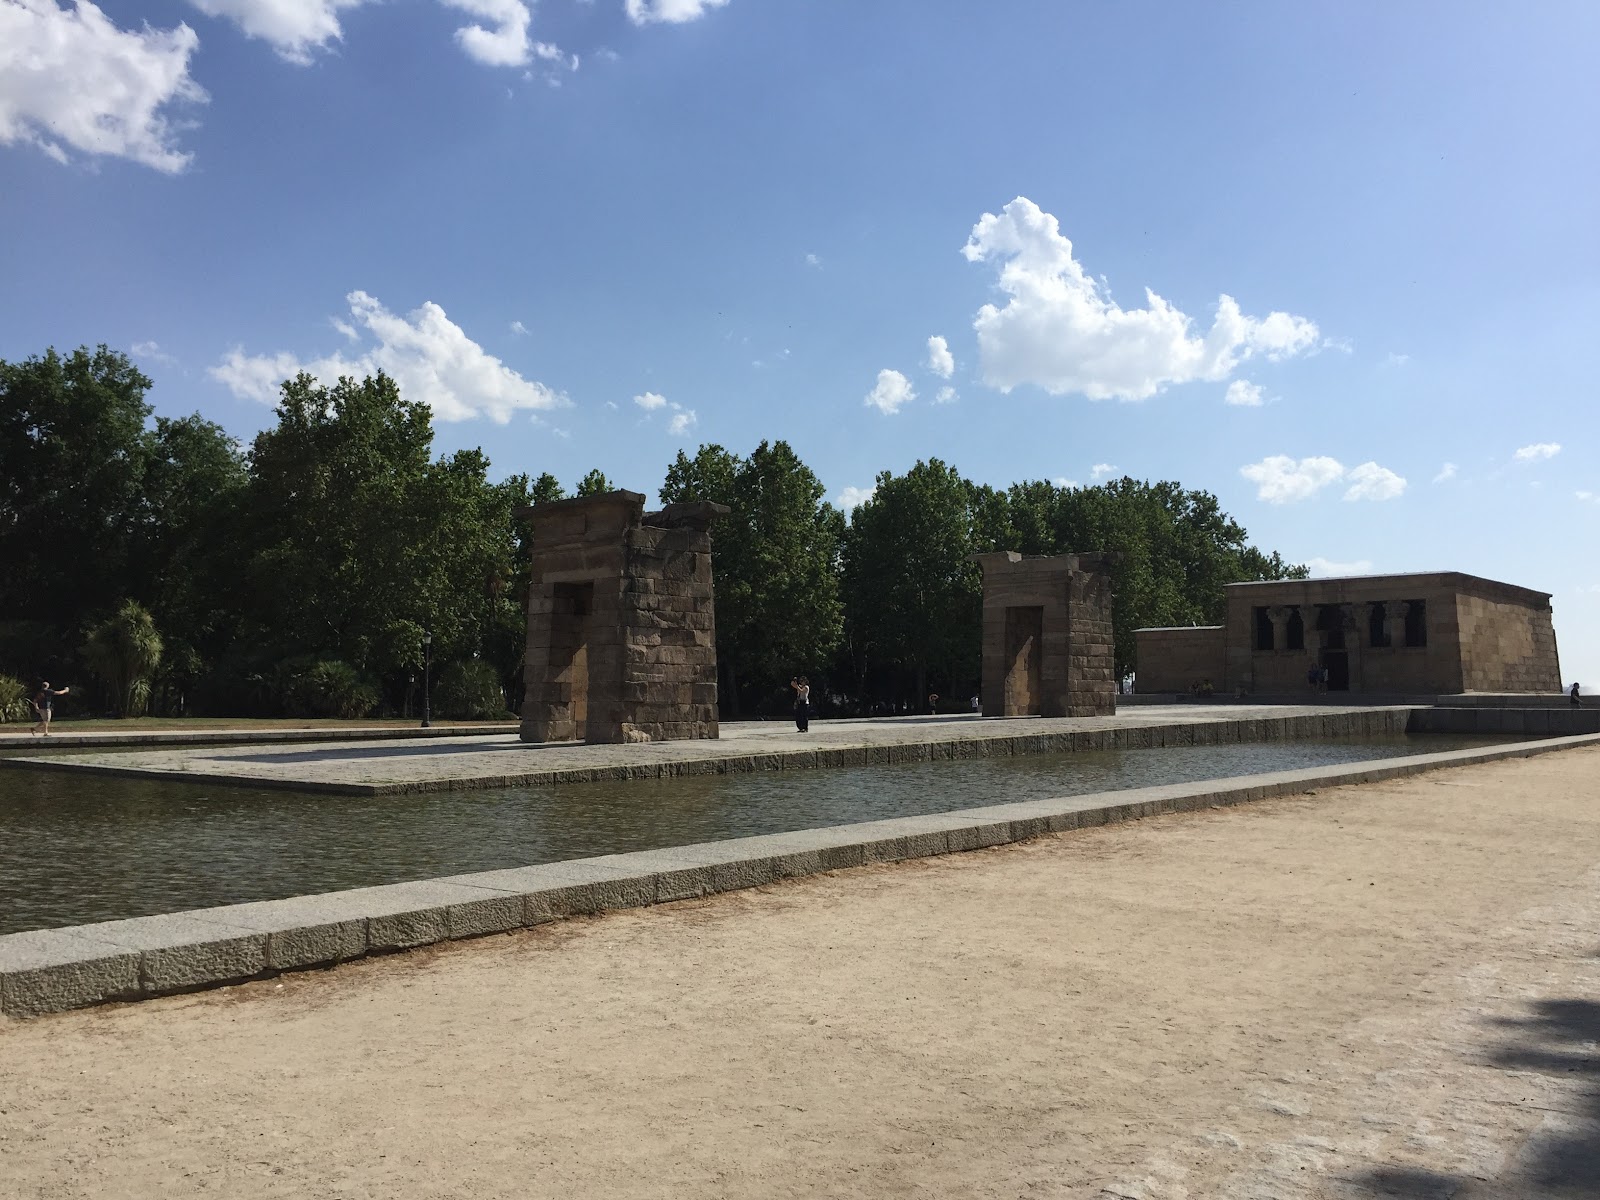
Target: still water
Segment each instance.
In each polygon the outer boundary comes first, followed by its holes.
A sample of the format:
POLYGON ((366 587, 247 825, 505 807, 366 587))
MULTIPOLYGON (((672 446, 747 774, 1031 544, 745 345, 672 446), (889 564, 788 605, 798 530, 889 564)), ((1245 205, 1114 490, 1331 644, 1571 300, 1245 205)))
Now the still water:
POLYGON ((0 934, 713 840, 1037 799, 1354 762, 1487 744, 1508 739, 1405 735, 1382 739, 1308 741, 1066 754, 758 774, 723 775, 381 797, 334 796, 14 769, 0 770, 0 934))

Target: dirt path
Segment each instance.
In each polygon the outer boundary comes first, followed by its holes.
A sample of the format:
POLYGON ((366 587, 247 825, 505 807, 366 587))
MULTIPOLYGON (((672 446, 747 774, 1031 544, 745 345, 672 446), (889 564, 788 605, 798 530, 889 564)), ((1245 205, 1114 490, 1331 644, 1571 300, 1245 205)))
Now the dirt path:
POLYGON ((370 1197, 374 1200, 587 1197, 1414 1197, 1600 1196, 1600 751, 1584 750, 1054 838, 1015 847, 825 876, 746 893, 565 924, 203 995, 0 1025, 0 1195, 11 1197, 370 1197))

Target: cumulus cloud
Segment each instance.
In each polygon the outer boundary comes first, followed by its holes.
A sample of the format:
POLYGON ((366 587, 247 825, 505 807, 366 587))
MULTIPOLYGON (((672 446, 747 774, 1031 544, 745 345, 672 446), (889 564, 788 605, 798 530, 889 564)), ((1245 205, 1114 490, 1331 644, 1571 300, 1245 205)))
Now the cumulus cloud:
POLYGON ((1313 577, 1333 577, 1370 574, 1374 568, 1371 560, 1359 560, 1348 562, 1335 562, 1322 557, 1315 557, 1308 560, 1304 564, 1313 577))
POLYGON ((884 369, 879 372, 875 386, 863 401, 867 406, 874 407, 886 414, 894 414, 903 406, 915 399, 915 393, 908 379, 897 370, 884 369))
POLYGON ((1369 461, 1354 468, 1346 475, 1345 480, 1350 485, 1342 498, 1347 501, 1367 500, 1372 501, 1382 501, 1398 498, 1405 490, 1408 481, 1394 472, 1369 461))
POLYGON ((805 257, 805 261, 808 266, 820 269, 822 264, 820 258, 814 253, 807 253, 805 257))
POLYGON ((959 399, 956 389, 950 386, 940 387, 934 398, 934 403, 939 405, 954 403, 959 399))
POLYGON ((1053 394, 1079 393, 1091 399, 1143 400, 1171 384, 1196 380, 1221 381, 1241 362, 1259 355, 1274 361, 1313 351, 1321 344, 1317 325, 1306 319, 1275 310, 1262 319, 1244 315, 1233 297, 1221 295, 1211 329, 1202 336, 1191 334, 1191 318, 1148 289, 1145 308, 1124 310, 1074 258, 1072 242, 1060 234, 1057 218, 1020 196, 997 214, 986 213, 974 227, 962 254, 971 262, 1000 261, 998 285, 1008 298, 1003 308, 986 303, 975 317, 984 382, 1006 392, 1021 384, 1034 384, 1053 394))
POLYGON ((875 493, 877 487, 860 488, 851 486, 844 488, 834 502, 836 507, 846 513, 870 500, 875 493))
POLYGON ((1241 475, 1258 485, 1258 499, 1277 504, 1304 500, 1343 477, 1345 468, 1337 460, 1323 456, 1309 457, 1297 461, 1285 455, 1275 455, 1240 469, 1241 475))
POLYGON ((1600 495, 1586 490, 1578 490, 1574 494, 1577 499, 1583 502, 1600 504, 1600 495))
POLYGON ((1371 461, 1348 470, 1332 457, 1317 456, 1296 460, 1279 454, 1241 468, 1241 475, 1258 485, 1257 499, 1276 504, 1295 502, 1307 499, 1331 484, 1344 481, 1348 486, 1343 498, 1348 501, 1364 500, 1379 501, 1397 498, 1405 491, 1407 480, 1371 461))
POLYGON ((927 344, 928 353, 927 362, 928 369, 941 378, 949 379, 954 371, 955 363, 945 338, 937 335, 929 337, 927 344))
POLYGON ((1264 405, 1263 388, 1246 380, 1238 379, 1229 384, 1224 397, 1225 403, 1234 406, 1258 407, 1264 405))
POLYGON ((668 403, 664 396, 651 392, 646 392, 633 398, 633 402, 639 407, 647 411, 654 411, 665 407, 668 403))
POLYGON ((1080 486, 1079 482, 1065 477, 1055 477, 1052 481, 1056 487, 1064 489, 1075 489, 1080 486))
POLYGON ((163 350, 157 342, 153 341, 134 342, 131 347, 131 352, 134 357, 170 365, 175 364, 177 360, 174 356, 163 350))
POLYGON ((673 405, 675 411, 668 424, 667 430, 670 435, 681 436, 697 423, 697 415, 694 410, 683 408, 677 405, 673 405))
MULTIPOLYGON (((500 67, 514 67, 526 65, 534 54, 534 44, 529 35, 531 11, 521 0, 439 0, 443 5, 483 19, 490 27, 474 23, 458 28, 453 35, 461 49, 471 58, 485 65, 500 67)), ((552 58, 560 54, 557 49, 540 43, 541 57, 552 58)))
POLYGON ((454 421, 486 416, 503 425, 516 410, 541 410, 567 406, 569 399, 538 382, 527 380, 481 348, 434 303, 428 302, 404 317, 390 312, 375 298, 360 290, 346 296, 353 328, 359 326, 372 342, 353 359, 338 353, 306 362, 290 352, 249 356, 236 347, 208 373, 240 397, 275 403, 282 382, 303 371, 330 385, 341 376, 361 378, 383 371, 393 378, 406 399, 427 403, 439 420, 454 421))
POLYGON ((231 21, 249 37, 266 41, 286 60, 303 65, 313 61, 313 53, 342 38, 342 31, 337 15, 339 10, 356 7, 365 0, 188 0, 194 7, 207 15, 231 21))
POLYGON ((1451 462, 1446 462, 1442 466, 1438 473, 1433 477, 1432 482, 1436 484, 1448 481, 1456 476, 1457 472, 1457 465, 1451 462))
POLYGON ((53 0, 0 0, 0 144, 31 143, 59 162, 69 162, 68 148, 84 154, 126 158, 171 174, 184 170, 192 156, 177 149, 173 110, 184 104, 205 102, 207 95, 189 76, 189 60, 200 41, 185 23, 167 31, 145 27, 137 32, 118 29, 95 4, 82 0, 72 9, 59 8, 53 0))
POLYGON ((1091 469, 1091 479, 1097 481, 1115 474, 1120 469, 1114 465, 1107 463, 1097 463, 1091 469))
POLYGON ((519 320, 514 320, 510 325, 510 329, 512 333, 518 336, 527 336, 531 331, 519 320))
POLYGON ((1560 443, 1551 443, 1537 443, 1521 447, 1513 454, 1516 462, 1531 462, 1553 458, 1562 450, 1560 443))
POLYGON ((625 0, 625 10, 628 17, 636 26, 652 23, 682 23, 698 19, 711 9, 723 7, 728 0, 625 0))

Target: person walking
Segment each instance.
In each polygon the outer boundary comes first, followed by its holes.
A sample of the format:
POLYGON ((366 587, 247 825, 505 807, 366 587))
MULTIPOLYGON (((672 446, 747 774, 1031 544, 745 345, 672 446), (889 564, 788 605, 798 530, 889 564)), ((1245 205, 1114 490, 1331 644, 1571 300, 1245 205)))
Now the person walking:
POLYGON ((49 728, 53 714, 54 697, 65 695, 71 690, 68 686, 53 691, 48 681, 43 681, 39 690, 32 699, 31 703, 39 719, 30 732, 35 735, 49 736, 49 728))
POLYGON ((1576 707, 1581 707, 1580 688, 1580 683, 1575 681, 1572 685, 1569 693, 1571 706, 1576 707))
POLYGON ((794 713, 797 731, 804 733, 809 731, 809 703, 810 689, 807 677, 799 676, 791 680, 791 687, 795 692, 794 713))

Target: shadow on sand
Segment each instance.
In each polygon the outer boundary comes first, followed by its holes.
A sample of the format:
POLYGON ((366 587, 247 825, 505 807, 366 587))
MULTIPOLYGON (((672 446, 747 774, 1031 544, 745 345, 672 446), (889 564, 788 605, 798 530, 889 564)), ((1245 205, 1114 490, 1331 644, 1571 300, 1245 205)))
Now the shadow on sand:
POLYGON ((1563 1200, 1600 1197, 1600 1002, 1573 998, 1533 1002, 1529 1016, 1492 1021, 1499 1042, 1488 1047, 1483 1062, 1502 1070, 1572 1077, 1579 1082, 1560 1108, 1531 1133, 1524 1145, 1515 1150, 1499 1180, 1487 1181, 1400 1165, 1376 1167, 1349 1180, 1356 1194, 1410 1200, 1563 1200))

